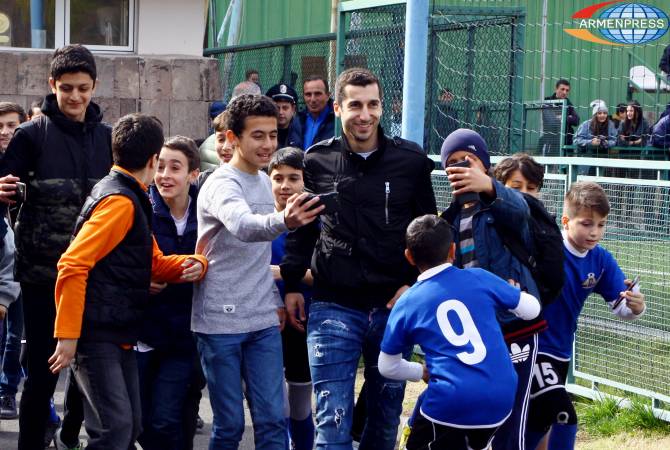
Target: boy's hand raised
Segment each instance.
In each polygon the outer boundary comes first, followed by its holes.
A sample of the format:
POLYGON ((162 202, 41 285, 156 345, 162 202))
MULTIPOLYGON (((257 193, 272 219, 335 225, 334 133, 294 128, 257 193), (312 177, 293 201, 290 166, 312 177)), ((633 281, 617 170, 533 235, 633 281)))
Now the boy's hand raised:
POLYGON ((490 176, 479 168, 474 166, 471 161, 471 167, 447 167, 448 180, 450 181, 454 196, 467 192, 473 192, 482 193, 493 196, 495 192, 492 181, 490 176))
POLYGON ((325 207, 325 205, 321 205, 312 209, 311 208, 319 202, 319 198, 315 197, 305 202, 309 195, 308 193, 293 194, 287 201, 286 207, 284 211, 284 220, 287 227, 292 230, 309 223, 313 221, 325 207))
POLYGON ((193 258, 189 258, 181 265, 185 268, 182 272, 181 279, 188 282, 192 282, 200 279, 203 273, 204 269, 202 263, 197 260, 193 258))
POLYGON ((55 374, 68 367, 74 358, 77 347, 78 339, 67 339, 59 338, 54 354, 50 357, 48 361, 51 365, 50 370, 55 374))

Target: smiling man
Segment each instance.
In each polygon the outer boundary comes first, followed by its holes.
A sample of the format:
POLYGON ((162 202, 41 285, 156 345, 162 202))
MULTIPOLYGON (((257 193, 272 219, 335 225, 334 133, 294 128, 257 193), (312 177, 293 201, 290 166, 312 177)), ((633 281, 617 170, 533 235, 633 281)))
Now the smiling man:
POLYGON ((404 258, 404 237, 407 226, 417 216, 436 213, 436 205, 430 178, 433 163, 416 143, 397 138, 387 138, 379 125, 382 114, 382 93, 378 78, 366 69, 352 68, 341 73, 336 82, 334 112, 341 119, 343 135, 314 145, 305 155, 305 189, 318 195, 337 191, 340 210, 321 216, 321 226, 311 225, 289 234, 286 239, 286 255, 281 264, 281 275, 285 282, 288 322, 298 330, 304 330, 300 320, 304 320, 304 299, 300 291, 300 283, 311 261, 314 286, 307 327, 308 353, 317 404, 317 448, 350 448, 355 376, 360 355, 364 355, 368 416, 359 449, 394 449, 404 393, 404 383, 382 377, 377 368, 379 349, 390 310, 397 299, 415 280, 418 272, 404 258))
POLYGON ((311 75, 306 78, 303 83, 303 94, 306 110, 301 112, 299 116, 300 124, 300 130, 302 133, 302 148, 306 150, 313 145, 334 136, 335 128, 335 118, 332 101, 330 98, 328 83, 325 78, 319 75, 311 75))
MULTIPOLYGON (((15 133, 0 164, 0 201, 12 204, 18 180, 28 185, 27 198, 19 214, 16 229, 16 256, 15 271, 22 290, 28 355, 27 359, 28 373, 20 403, 20 427, 18 449, 44 448, 45 433, 50 402, 59 376, 50 373, 48 360, 57 345, 54 337, 56 264, 69 243, 81 206, 95 183, 107 174, 112 166, 111 143, 111 128, 101 122, 102 116, 100 109, 91 99, 96 87, 96 66, 92 53, 81 45, 71 45, 56 50, 50 68, 49 84, 52 93, 45 98, 42 108, 44 115, 16 129, 15 133)), ((72 431, 76 440, 79 429, 72 431)))

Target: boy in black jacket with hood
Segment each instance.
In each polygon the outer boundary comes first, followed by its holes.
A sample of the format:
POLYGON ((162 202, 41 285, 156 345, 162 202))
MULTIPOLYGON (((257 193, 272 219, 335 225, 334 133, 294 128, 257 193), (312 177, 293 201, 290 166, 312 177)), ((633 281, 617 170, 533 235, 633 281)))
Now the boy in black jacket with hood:
POLYGON ((0 201, 12 205, 17 181, 27 184, 27 200, 23 205, 16 224, 16 277, 21 284, 24 306, 28 374, 21 397, 18 449, 44 449, 44 439, 50 403, 59 376, 50 373, 48 360, 57 345, 54 336, 56 263, 68 245, 80 208, 94 184, 107 174, 112 164, 110 127, 103 123, 100 108, 90 100, 95 90, 97 73, 93 55, 82 45, 70 45, 56 50, 51 63, 49 83, 52 93, 46 97, 42 106, 43 117, 23 124, 18 128, 0 164, 0 201))

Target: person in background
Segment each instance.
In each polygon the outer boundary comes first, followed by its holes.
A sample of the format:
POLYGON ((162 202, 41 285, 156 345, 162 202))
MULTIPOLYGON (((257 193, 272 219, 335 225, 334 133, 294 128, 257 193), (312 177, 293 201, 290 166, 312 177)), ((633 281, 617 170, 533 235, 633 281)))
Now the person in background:
MULTIPOLYGON (((282 342, 285 376, 288 388, 289 417, 288 422, 289 435, 292 442, 291 450, 312 450, 314 442, 314 422, 312 416, 312 387, 308 357, 305 327, 308 314, 312 282, 311 271, 308 271, 302 283, 303 293, 306 300, 304 315, 298 321, 304 328, 299 330, 289 325, 282 330, 282 342)), ((271 179, 276 211, 283 211, 286 207, 287 200, 294 194, 303 192, 304 188, 303 174, 304 168, 304 155, 302 149, 287 147, 274 152, 268 168, 268 173, 271 179)), ((272 250, 271 269, 282 299, 285 293, 279 265, 284 255, 284 246, 287 233, 283 233, 272 242, 272 250)))
MULTIPOLYGON (((201 370, 194 338, 190 330, 190 320, 193 287, 191 283, 166 284, 152 282, 148 305, 137 345, 137 360, 139 372, 143 430, 138 440, 144 450, 179 450, 192 447, 198 408, 192 411, 192 405, 199 403, 200 396, 193 402, 188 397, 191 392, 199 394, 203 387, 201 370)), ((195 142, 187 137, 175 136, 166 140, 159 155, 157 171, 149 191, 153 211, 152 230, 159 248, 166 255, 194 253, 197 236, 197 188, 194 183, 198 175, 200 162, 195 142)))
POLYGON ((303 94, 306 110, 299 113, 298 118, 300 123, 300 127, 296 128, 290 139, 293 144, 306 150, 313 145, 322 141, 333 137, 335 132, 335 116, 333 110, 333 105, 329 90, 328 83, 325 77, 318 75, 312 75, 305 78, 303 85, 303 94))
POLYGON ((600 100, 593 100, 590 105, 592 108, 592 117, 579 126, 575 140, 575 144, 583 150, 602 150, 606 151, 616 144, 617 136, 617 130, 613 123, 608 116, 608 108, 604 101, 600 100))
MULTIPOLYGON (((3 220, 0 224, 0 234, 4 244, 0 243, 0 253, 2 257, 0 269, 0 320, 0 364, 2 368, 0 375, 0 420, 16 419, 18 415, 16 396, 20 382, 23 376, 23 370, 20 363, 21 343, 23 331, 23 310, 21 298, 12 295, 12 291, 15 287, 18 295, 20 291, 18 283, 14 283, 14 234, 11 228, 11 224, 3 220)), ((20 105, 10 102, 0 102, 0 159, 3 157, 17 127, 26 120, 26 114, 20 105)))
POLYGON ((34 100, 31 104, 28 112, 28 116, 29 120, 34 120, 43 115, 41 107, 42 107, 42 100, 34 100))
MULTIPOLYGON (((565 135, 564 145, 573 145, 574 128, 579 124, 580 120, 579 116, 576 111, 568 96, 570 92, 571 88, 570 82, 566 79, 559 79, 555 85, 555 91, 551 96, 545 97, 545 100, 566 100, 567 107, 565 127, 563 131, 565 135)), ((550 132, 557 135, 561 132, 560 128, 562 113, 562 107, 543 108, 543 124, 545 132, 550 132)))
POLYGON ((627 105, 626 103, 619 103, 616 108, 615 113, 611 115, 610 119, 614 124, 618 130, 622 122, 626 119, 626 115, 627 105))
POLYGON ((273 86, 267 91, 266 96, 270 97, 276 104, 279 112, 278 119, 278 149, 291 146, 292 147, 300 147, 300 142, 294 142, 302 133, 300 129, 301 125, 300 121, 296 116, 296 112, 298 97, 296 91, 291 87, 285 84, 278 84, 273 86))
POLYGON ((245 74, 245 81, 251 82, 255 84, 259 87, 260 90, 260 87, 261 89, 259 72, 255 69, 248 69, 245 74))
POLYGON ((617 145, 622 146, 641 147, 645 146, 650 136, 651 128, 646 120, 643 116, 643 112, 641 106, 635 102, 630 102, 626 108, 625 118, 621 123, 618 129, 618 136, 617 145))

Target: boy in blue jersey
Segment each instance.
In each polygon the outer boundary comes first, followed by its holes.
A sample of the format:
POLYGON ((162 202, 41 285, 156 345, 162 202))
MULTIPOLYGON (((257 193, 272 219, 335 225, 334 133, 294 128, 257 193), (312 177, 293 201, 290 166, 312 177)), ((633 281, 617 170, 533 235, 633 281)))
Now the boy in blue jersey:
POLYGON ((378 363, 380 373, 387 378, 417 381, 422 379, 429 384, 407 443, 407 449, 432 448, 484 449, 489 445, 496 430, 509 416, 513 407, 517 383, 517 375, 508 354, 507 347, 496 318, 496 310, 506 310, 526 320, 536 317, 540 311, 540 304, 536 298, 487 271, 477 268, 459 269, 449 264, 452 235, 449 223, 433 215, 425 215, 414 220, 407 228, 405 257, 421 271, 416 283, 402 295, 391 311, 382 343, 378 363), (426 366, 401 359, 403 349, 418 343, 426 355, 426 366))
POLYGON ((565 384, 578 317, 588 296, 592 293, 598 293, 603 297, 612 313, 624 319, 630 320, 639 318, 646 309, 644 295, 626 277, 611 254, 597 244, 603 237, 610 207, 606 194, 598 184, 591 182, 579 182, 572 185, 566 196, 562 221, 563 227, 565 263, 565 282, 561 295, 552 303, 545 308, 545 316, 549 326, 548 330, 540 334, 537 360, 532 385, 528 429, 526 439, 529 449, 533 449, 551 426, 548 446, 549 450, 574 448, 577 426, 577 415, 565 389, 565 384))
MULTIPOLYGON (((306 311, 302 308, 296 313, 288 310, 287 325, 282 331, 283 357, 285 376, 288 387, 289 418, 288 427, 292 443, 291 450, 312 450, 314 443, 315 429, 312 417, 312 405, 311 401, 312 385, 307 350, 307 343, 305 330, 306 320, 306 311)), ((283 211, 286 207, 287 201, 292 195, 302 193, 304 189, 303 173, 304 169, 304 153, 300 148, 287 147, 276 151, 273 155, 268 168, 276 211, 283 211)), ((283 233, 272 242, 271 269, 282 299, 284 299, 284 283, 280 274, 279 265, 285 253, 284 246, 287 233, 283 233)), ((303 288, 312 283, 311 271, 308 269, 303 280, 303 288)), ((311 292, 307 292, 303 289, 303 295, 307 303, 311 298, 311 292)))

